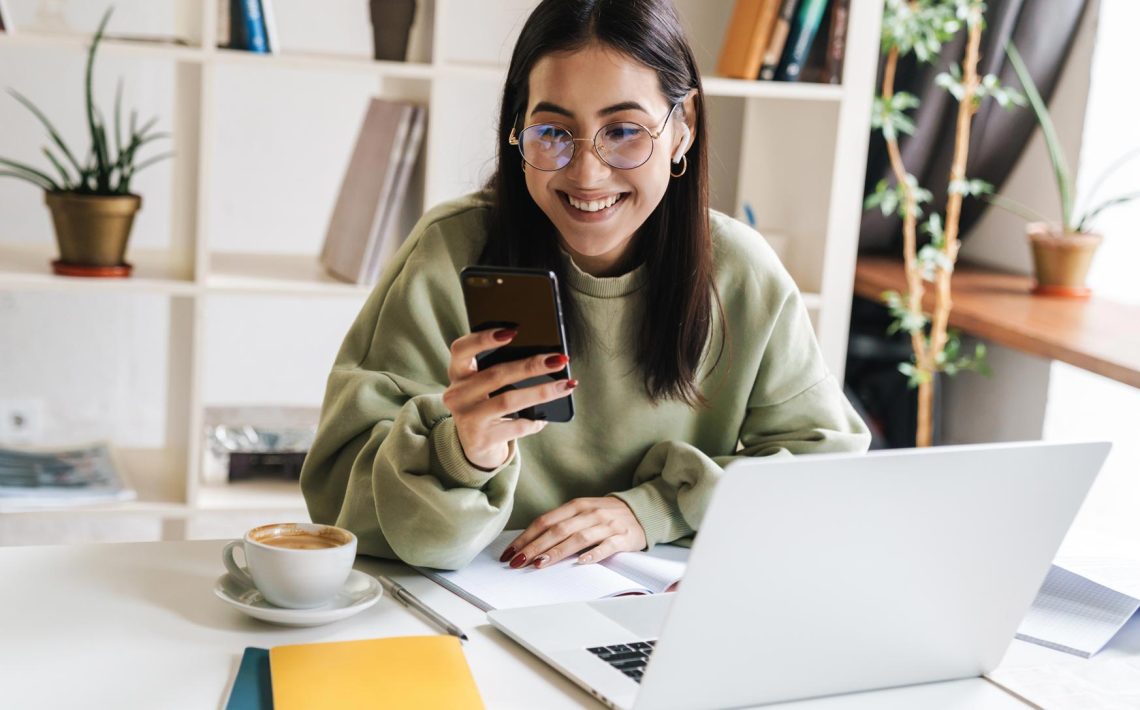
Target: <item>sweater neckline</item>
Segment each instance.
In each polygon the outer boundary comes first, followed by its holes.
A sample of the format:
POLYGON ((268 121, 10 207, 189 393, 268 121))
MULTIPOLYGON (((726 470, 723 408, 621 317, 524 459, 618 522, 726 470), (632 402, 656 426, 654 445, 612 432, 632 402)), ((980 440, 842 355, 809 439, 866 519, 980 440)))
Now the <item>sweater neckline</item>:
POLYGON ((568 284, 574 290, 588 296, 603 298, 613 298, 628 295, 638 290, 645 285, 648 277, 647 266, 643 263, 632 270, 621 275, 610 277, 596 277, 581 270, 566 251, 560 247, 560 254, 566 267, 565 271, 568 284))

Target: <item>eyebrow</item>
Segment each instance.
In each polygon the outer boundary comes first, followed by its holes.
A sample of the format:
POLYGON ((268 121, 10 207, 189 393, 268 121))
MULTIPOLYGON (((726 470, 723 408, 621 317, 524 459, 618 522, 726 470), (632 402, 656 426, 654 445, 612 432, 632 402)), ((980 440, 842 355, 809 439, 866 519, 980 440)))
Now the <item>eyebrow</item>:
MULTIPOLYGON (((597 112, 597 116, 608 116, 622 111, 631 110, 637 110, 647 114, 650 113, 636 101, 625 101, 607 107, 602 109, 597 112)), ((549 112, 559 114, 570 118, 574 118, 574 114, 569 110, 551 102, 545 101, 540 101, 532 111, 532 115, 539 112, 549 112)))

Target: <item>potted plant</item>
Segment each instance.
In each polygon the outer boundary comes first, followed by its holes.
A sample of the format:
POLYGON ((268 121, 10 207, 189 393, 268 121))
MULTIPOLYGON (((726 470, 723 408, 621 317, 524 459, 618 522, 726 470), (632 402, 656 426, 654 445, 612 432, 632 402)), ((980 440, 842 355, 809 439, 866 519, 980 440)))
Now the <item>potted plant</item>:
POLYGON ((1075 203, 1074 182, 1061 148, 1057 133, 1047 108, 1020 55, 1012 44, 1007 44, 1006 52, 1037 120, 1045 140, 1061 205, 1061 221, 1056 223, 1035 210, 1001 195, 990 195, 990 202, 1028 219, 1027 235, 1032 250, 1036 281, 1033 292, 1038 294, 1080 298, 1087 298, 1091 292, 1085 281, 1093 256, 1104 237, 1093 230, 1093 221, 1106 209, 1140 198, 1140 191, 1094 202, 1096 190, 1112 172, 1137 155, 1137 150, 1125 155, 1098 177, 1087 204, 1078 209, 1075 203))
POLYGON ((91 143, 84 162, 80 162, 48 118, 27 98, 13 89, 8 91, 43 124, 52 142, 41 149, 52 166, 46 170, 0 157, 0 176, 19 178, 44 190, 46 203, 51 212, 59 249, 59 259, 52 262, 53 270, 59 274, 89 276, 129 276, 131 267, 123 260, 134 217, 141 206, 141 197, 131 192, 131 181, 139 171, 172 155, 168 153, 141 160, 138 152, 144 145, 169 135, 152 131, 157 118, 138 126, 137 113, 132 111, 124 139, 121 109, 122 81, 118 87, 111 131, 93 99, 93 69, 95 54, 112 12, 109 8, 101 20, 87 55, 86 72, 86 121, 91 143))

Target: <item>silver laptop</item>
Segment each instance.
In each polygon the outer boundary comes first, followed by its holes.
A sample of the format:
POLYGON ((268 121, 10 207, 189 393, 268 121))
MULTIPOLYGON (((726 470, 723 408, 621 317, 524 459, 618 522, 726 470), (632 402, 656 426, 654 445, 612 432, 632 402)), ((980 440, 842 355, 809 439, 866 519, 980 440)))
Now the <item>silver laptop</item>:
POLYGON ((487 614, 491 623, 613 708, 646 710, 734 707, 976 676, 993 669, 1002 657, 1109 450, 1109 443, 1022 443, 911 449, 856 455, 827 454, 783 460, 745 459, 730 464, 716 489, 691 552, 688 569, 677 593, 494 611, 487 614))

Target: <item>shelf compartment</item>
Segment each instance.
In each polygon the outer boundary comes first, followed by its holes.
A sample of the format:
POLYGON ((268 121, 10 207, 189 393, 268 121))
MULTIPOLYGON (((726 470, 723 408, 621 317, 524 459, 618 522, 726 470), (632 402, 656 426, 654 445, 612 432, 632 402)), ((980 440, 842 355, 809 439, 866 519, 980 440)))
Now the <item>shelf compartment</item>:
POLYGON ((346 283, 331 277, 321 265, 317 255, 219 252, 211 253, 209 273, 206 280, 207 291, 223 293, 278 293, 300 295, 348 296, 363 298, 372 290, 371 286, 346 283))
POLYGON ((269 54, 223 48, 219 48, 212 53, 216 58, 216 63, 223 65, 235 65, 343 72, 347 71, 374 74, 386 77, 397 77, 428 80, 438 73, 433 65, 420 62, 406 62, 375 60, 370 58, 345 55, 310 53, 289 53, 269 54))
POLYGON ((298 481, 259 481, 255 480, 235 483, 203 485, 198 488, 195 509, 204 511, 213 510, 277 510, 297 512, 307 511, 298 481))
MULTIPOLYGON (((105 53, 138 59, 148 59, 171 60, 180 62, 201 63, 205 61, 207 53, 202 47, 155 41, 122 39, 104 39, 100 44, 99 52, 101 57, 105 53)), ((58 49, 76 52, 86 52, 93 36, 89 33, 63 34, 28 31, 20 31, 14 34, 0 33, 0 48, 13 47, 58 49)))
POLYGON ((148 292, 175 295, 190 295, 195 291, 195 285, 188 275, 172 263, 170 251, 129 250, 127 257, 134 267, 132 276, 125 278, 108 278, 94 279, 54 275, 51 269, 51 261, 57 258, 58 253, 54 244, 0 244, 0 290, 93 290, 148 292))

